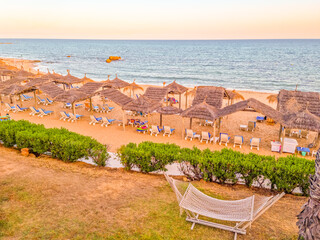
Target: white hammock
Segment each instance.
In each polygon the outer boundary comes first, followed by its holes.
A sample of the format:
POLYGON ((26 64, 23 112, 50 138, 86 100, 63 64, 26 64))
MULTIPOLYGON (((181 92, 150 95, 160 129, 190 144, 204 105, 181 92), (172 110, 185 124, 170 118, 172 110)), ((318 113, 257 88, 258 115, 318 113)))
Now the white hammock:
POLYGON ((213 198, 201 192, 190 183, 187 183, 180 181, 174 179, 165 174, 165 176, 175 193, 182 213, 183 209, 186 212, 187 216, 186 220, 193 223, 191 229, 193 229, 196 223, 231 231, 235 233, 235 240, 237 237, 237 233, 246 234, 246 228, 251 225, 251 223, 261 215, 284 195, 284 192, 273 197, 257 197, 253 196, 240 200, 229 201, 213 198), (237 224, 233 227, 204 220, 199 219, 200 216, 226 221, 237 222, 237 224))

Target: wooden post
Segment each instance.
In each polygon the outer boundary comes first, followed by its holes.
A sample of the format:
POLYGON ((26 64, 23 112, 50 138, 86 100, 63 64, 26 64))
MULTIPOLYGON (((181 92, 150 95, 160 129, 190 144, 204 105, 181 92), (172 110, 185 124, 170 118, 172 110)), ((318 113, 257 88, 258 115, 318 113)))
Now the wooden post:
POLYGON ((72 110, 74 115, 76 116, 75 109, 75 103, 73 101, 72 106, 72 110))
POLYGON ((22 103, 21 94, 19 94, 19 99, 21 107, 23 106, 22 103))
POLYGON ((181 134, 183 140, 184 137, 184 118, 182 117, 181 116, 182 120, 182 131, 181 134))
POLYGON ((160 128, 162 125, 162 113, 160 113, 160 128))
POLYGON ((34 92, 35 106, 36 108, 37 106, 37 102, 36 93, 36 89, 34 92))
POLYGON ((279 136, 279 141, 280 141, 282 133, 282 125, 280 123, 279 136))
POLYGON ((213 129, 213 139, 215 142, 216 130, 216 120, 214 120, 213 129))
POLYGON ((190 129, 192 129, 192 118, 190 118, 190 129))
POLYGON ((105 106, 105 97, 104 95, 102 101, 103 99, 103 106, 105 106))
POLYGON ((179 93, 179 109, 181 109, 181 93, 179 93))
POLYGON ((283 152, 283 146, 285 134, 285 130, 286 129, 282 130, 282 134, 281 143, 281 147, 280 154, 284 153, 283 152))
POLYGON ((122 109, 123 117, 123 131, 125 131, 125 127, 126 121, 125 111, 123 110, 122 109))
POLYGON ((90 96, 90 112, 92 112, 92 98, 90 96))
POLYGON ((186 110, 188 106, 188 104, 187 106, 188 98, 188 93, 187 90, 185 94, 186 94, 185 107, 186 110))
POLYGON ((218 134, 220 134, 221 128, 221 118, 219 118, 218 123, 218 134))

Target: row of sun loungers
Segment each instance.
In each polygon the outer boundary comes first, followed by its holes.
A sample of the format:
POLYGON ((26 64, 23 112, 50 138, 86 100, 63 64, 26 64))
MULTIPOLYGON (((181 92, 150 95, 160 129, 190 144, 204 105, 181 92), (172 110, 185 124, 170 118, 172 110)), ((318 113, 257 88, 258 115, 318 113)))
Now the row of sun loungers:
POLYGON ((51 115, 54 112, 52 111, 46 110, 42 108, 37 109, 34 107, 30 107, 31 112, 29 113, 31 116, 35 116, 36 115, 40 117, 51 115))
POLYGON ((9 111, 16 112, 20 112, 28 110, 28 108, 24 108, 19 106, 18 104, 16 105, 10 105, 9 103, 5 103, 6 109, 5 107, 4 111, 9 112, 9 111))
POLYGON ((49 105, 50 105, 54 102, 48 98, 43 99, 39 96, 37 96, 38 100, 38 104, 49 105))
POLYGON ((94 115, 90 115, 90 117, 91 121, 89 123, 90 125, 101 124, 101 126, 105 126, 106 127, 111 124, 115 121, 117 120, 115 119, 109 119, 106 117, 95 117, 94 115))
POLYGON ((61 111, 60 114, 61 115, 60 120, 62 120, 66 121, 66 120, 71 122, 75 122, 81 118, 82 117, 84 116, 82 115, 81 115, 70 113, 66 113, 65 111, 61 111))
POLYGON ((176 130, 174 129, 169 126, 165 126, 162 128, 158 127, 160 126, 152 125, 150 131, 150 135, 152 135, 156 136, 161 133, 163 133, 163 136, 168 135, 166 136, 170 137, 170 135, 176 130))

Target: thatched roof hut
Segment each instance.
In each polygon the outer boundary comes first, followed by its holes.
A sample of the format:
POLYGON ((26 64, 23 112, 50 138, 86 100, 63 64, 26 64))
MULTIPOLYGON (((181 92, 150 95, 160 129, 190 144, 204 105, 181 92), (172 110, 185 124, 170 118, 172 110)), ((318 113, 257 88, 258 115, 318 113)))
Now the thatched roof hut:
POLYGON ((21 82, 24 80, 17 78, 13 78, 2 82, 0 82, 0 90, 2 90, 11 86, 12 85, 21 85, 21 82))
POLYGON ((183 112, 183 110, 172 106, 163 106, 165 107, 161 107, 155 111, 161 114, 168 115, 172 115, 179 114, 183 112))
POLYGON ((63 78, 59 77, 58 77, 54 80, 55 82, 65 84, 70 86, 70 85, 84 82, 82 80, 82 79, 76 77, 71 75, 70 72, 70 70, 67 70, 67 75, 62 77, 63 78))
POLYGON ((182 94, 188 90, 188 88, 183 86, 183 85, 178 84, 175 80, 172 83, 164 87, 166 89, 167 89, 168 94, 169 93, 178 94, 182 94))
POLYGON ((286 115, 283 118, 284 121, 283 124, 286 128, 295 129, 300 129, 318 132, 320 132, 320 118, 311 113, 307 110, 303 111, 286 115))
POLYGON ((46 78, 42 78, 42 77, 40 78, 35 78, 30 80, 25 86, 30 87, 34 87, 47 83, 52 81, 53 80, 46 78))
POLYGON ((105 89, 97 93, 103 97, 106 97, 118 105, 122 107, 129 103, 133 101, 133 99, 122 93, 118 90, 111 88, 107 88, 109 89, 105 89))
POLYGON ((10 96, 11 95, 18 95, 23 93, 32 91, 32 89, 33 88, 19 85, 14 85, 14 84, 4 89, 0 92, 1 94, 10 96))
POLYGON ((94 94, 104 86, 106 84, 99 82, 87 82, 87 83, 83 85, 83 86, 79 88, 79 90, 89 94, 91 95, 94 94))
POLYGON ((244 101, 238 102, 234 104, 225 107, 219 110, 218 115, 220 117, 226 116, 239 111, 243 111, 249 108, 251 108, 260 113, 269 117, 270 118, 274 119, 276 121, 281 123, 283 115, 278 111, 271 107, 255 99, 251 98, 244 101))
POLYGON ((132 101, 127 104, 122 108, 125 110, 135 111, 137 112, 150 113, 161 107, 161 103, 158 102, 143 95, 139 97, 139 98, 132 101))
POLYGON ((118 78, 117 73, 115 79, 108 81, 106 81, 106 86, 117 89, 123 88, 129 86, 129 83, 118 78))
POLYGON ((212 120, 212 121, 218 118, 218 112, 219 110, 215 107, 211 105, 210 105, 204 101, 203 102, 195 105, 193 105, 189 108, 185 110, 181 113, 181 116, 190 118, 194 118, 208 120, 212 120))
POLYGON ((51 82, 47 82, 47 83, 42 84, 38 86, 37 85, 37 90, 38 89, 44 93, 52 98, 54 98, 66 92, 55 84, 51 82))
MULTIPOLYGON (((292 109, 291 110, 289 104, 288 106, 288 101, 294 99, 297 104, 303 109, 307 109, 309 112, 319 117, 320 117, 320 93, 316 92, 307 92, 295 91, 281 90, 278 95, 278 108, 281 113, 286 114, 286 113, 294 111, 294 109, 292 109)), ((292 104, 291 107, 292 108, 292 104)))
POLYGON ((24 70, 22 66, 21 69, 13 74, 14 77, 17 78, 23 79, 30 78, 34 77, 36 75, 32 73, 24 70))
POLYGON ((71 104, 75 102, 82 101, 91 97, 89 94, 83 92, 78 89, 70 89, 72 90, 65 91, 61 94, 57 95, 54 99, 55 101, 60 102, 67 103, 71 103, 71 104))
POLYGON ((221 87, 207 86, 199 86, 198 88, 197 86, 196 94, 193 101, 192 105, 196 105, 202 103, 206 98, 206 103, 218 109, 222 107, 223 100, 225 93, 225 88, 221 87))
POLYGON ((163 101, 167 93, 167 89, 159 87, 148 87, 143 95, 143 96, 153 100, 159 102, 163 101))

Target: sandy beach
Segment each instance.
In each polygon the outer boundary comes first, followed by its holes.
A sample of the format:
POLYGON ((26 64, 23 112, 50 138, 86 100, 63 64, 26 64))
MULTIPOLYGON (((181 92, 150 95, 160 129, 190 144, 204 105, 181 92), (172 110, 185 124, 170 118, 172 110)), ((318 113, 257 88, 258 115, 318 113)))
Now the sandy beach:
MULTIPOLYGON (((55 127, 59 128, 62 127, 81 134, 93 137, 100 142, 109 146, 109 151, 116 152, 119 147, 130 142, 139 143, 145 141, 149 141, 167 143, 175 143, 182 147, 186 147, 191 148, 195 146, 201 149, 208 148, 212 150, 219 150, 225 147, 218 144, 201 143, 197 140, 187 141, 182 137, 182 132, 185 128, 189 128, 189 119, 182 120, 182 117, 175 115, 163 115, 163 125, 168 125, 172 128, 176 129, 174 134, 170 137, 159 135, 157 137, 138 133, 135 129, 128 125, 124 131, 122 126, 118 126, 118 124, 114 124, 108 127, 102 127, 98 125, 93 126, 88 124, 90 121, 89 115, 92 114, 97 117, 106 116, 112 119, 122 120, 122 112, 120 107, 112 102, 107 102, 110 106, 115 107, 111 113, 91 113, 82 108, 76 110, 77 114, 85 115, 82 119, 75 123, 59 120, 60 116, 60 111, 65 110, 62 103, 55 103, 51 105, 42 107, 48 110, 54 110, 53 115, 40 118, 36 116, 30 116, 29 112, 17 113, 9 113, 13 120, 19 120, 24 119, 34 123, 43 124, 48 128, 55 127)), ((257 127, 254 132, 240 131, 239 126, 255 120, 259 113, 255 112, 245 112, 241 111, 230 115, 222 119, 221 132, 228 133, 231 137, 231 141, 227 147, 232 148, 245 153, 254 152, 263 155, 272 155, 279 157, 280 153, 271 152, 271 141, 278 140, 279 132, 279 123, 272 126, 265 123, 257 123, 257 127), (240 135, 244 137, 244 143, 241 149, 233 147, 233 135, 240 135), (250 138, 255 137, 261 138, 261 146, 259 150, 254 149, 250 150, 250 138)), ((271 94, 266 92, 238 91, 245 99, 254 98, 276 109, 276 103, 269 104, 267 97, 271 94)), ((10 59, 1 59, 7 64, 13 66, 22 66, 26 69, 30 69, 35 73, 34 66, 38 61, 32 60, 10 59)), ((200 126, 200 121, 194 120, 191 128, 196 132, 207 131, 213 133, 212 126, 200 126)), ((150 125, 160 125, 160 115, 157 113, 152 113, 150 119, 150 125)), ((299 145, 305 146, 311 142, 316 135, 311 133, 310 139, 298 139, 299 145)), ((27 107, 34 106, 34 100, 23 102, 23 107, 27 107)), ((185 96, 183 95, 181 99, 181 103, 182 109, 185 109, 185 96)), ((102 103, 96 95, 93 99, 93 103, 102 103)), ((193 96, 188 96, 188 107, 192 102, 193 96)), ((144 92, 138 89, 135 94, 141 94, 144 92)), ((10 102, 9 98, 3 98, 4 102, 10 102)), ((223 106, 227 106, 227 101, 224 99, 223 106)), ((142 85, 145 90, 149 85, 142 85)), ((142 120, 147 120, 146 118, 138 117, 142 120)), ((127 116, 127 118, 139 118, 135 117, 127 116)), ((281 156, 287 156, 284 152, 281 156)), ((177 94, 174 98, 178 99, 177 94)), ((3 109, 0 113, 4 114, 3 109)), ((41 98, 45 96, 40 94, 41 98)))

